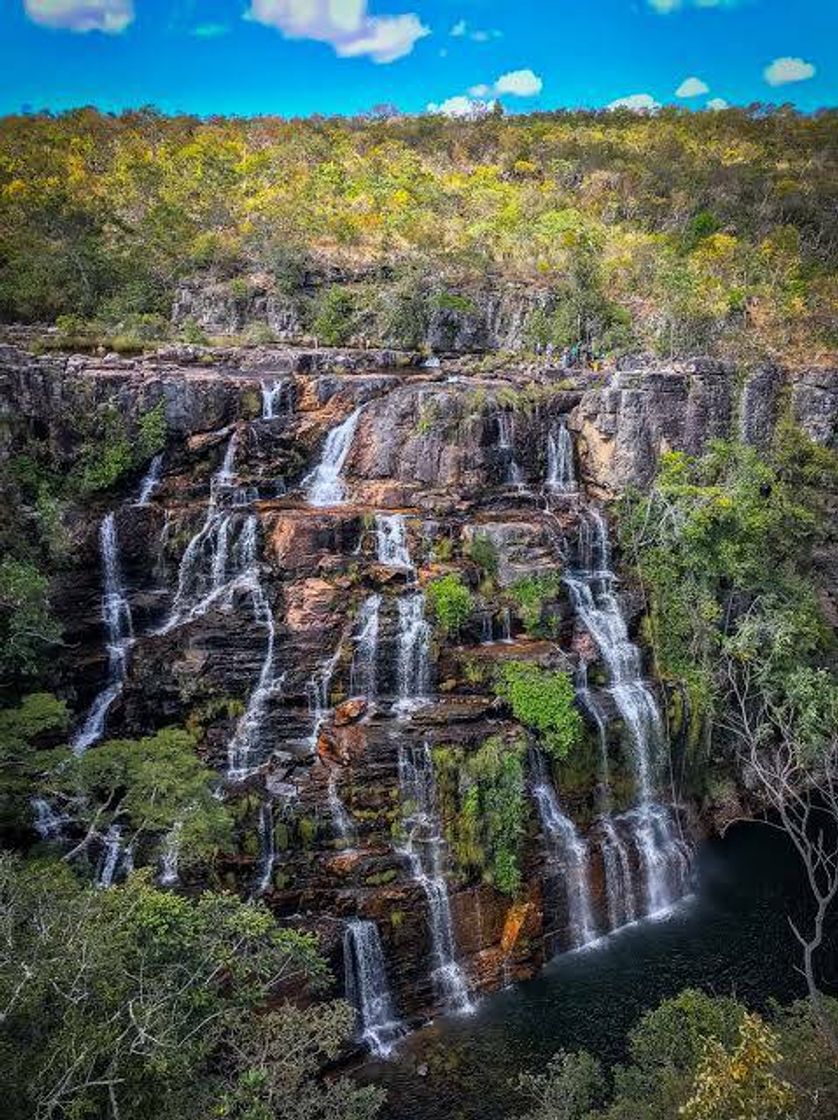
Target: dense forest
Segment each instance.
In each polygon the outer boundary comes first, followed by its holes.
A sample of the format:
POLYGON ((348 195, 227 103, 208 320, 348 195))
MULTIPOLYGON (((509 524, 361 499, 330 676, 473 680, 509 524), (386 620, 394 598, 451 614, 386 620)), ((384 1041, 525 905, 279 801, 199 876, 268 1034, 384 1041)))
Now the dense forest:
POLYGON ((838 647, 838 372, 838 215, 835 204, 838 113, 758 107, 701 113, 563 112, 462 121, 381 111, 363 119, 198 118, 88 110, 1 118, 0 126, 0 421, 0 1093, 8 1120, 415 1120, 376 1065, 397 1064, 442 1086, 456 1068, 434 1023, 426 1052, 410 1033, 437 1018, 466 1022, 488 994, 534 978, 554 955, 593 952, 688 905, 702 842, 763 819, 787 840, 797 892, 767 970, 785 978, 758 999, 695 940, 700 967, 661 999, 637 995, 629 1032, 604 1056, 558 1038, 548 1062, 525 1060, 490 1114, 535 1120, 824 1120, 838 1113, 838 647), (495 327, 497 293, 513 326, 495 327))
POLYGON ((747 360, 770 357, 811 361, 834 347, 837 237, 834 198, 838 122, 834 110, 807 117, 784 107, 696 114, 668 109, 651 117, 629 112, 566 112, 457 122, 434 116, 299 120, 166 118, 151 109, 111 116, 88 109, 63 114, 10 117, 0 122, 0 315, 11 321, 64 321, 70 331, 86 322, 126 343, 164 337, 179 280, 207 274, 232 285, 235 298, 245 298, 250 283, 262 283, 302 302, 301 317, 309 332, 328 342, 360 336, 394 345, 416 346, 433 302, 466 309, 478 290, 512 284, 543 294, 543 309, 527 326, 531 348, 587 342, 597 354, 646 349, 666 355, 713 351, 747 360), (338 284, 310 287, 311 277, 338 279, 338 284))

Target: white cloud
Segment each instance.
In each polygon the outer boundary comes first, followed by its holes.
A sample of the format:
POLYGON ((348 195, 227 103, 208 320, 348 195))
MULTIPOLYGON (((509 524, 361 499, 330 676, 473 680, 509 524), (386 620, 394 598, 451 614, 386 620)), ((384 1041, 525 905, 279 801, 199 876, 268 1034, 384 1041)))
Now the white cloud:
POLYGON ((110 34, 120 33, 134 21, 133 0, 25 0, 24 7, 28 16, 33 22, 49 28, 67 30, 83 33, 96 30, 110 34))
POLYGON ((713 98, 707 102, 706 109, 713 111, 721 111, 730 107, 728 102, 724 99, 720 98, 713 98))
POLYGON ((450 34, 453 37, 463 37, 467 34, 468 26, 467 22, 461 18, 451 29, 450 34))
POLYGON ((538 95, 543 90, 543 80, 530 69, 522 69, 502 75, 496 82, 494 86, 494 92, 498 95, 509 94, 521 97, 530 97, 538 95))
POLYGON ((816 73, 816 66, 797 57, 782 57, 774 60, 764 71, 765 82, 774 87, 782 85, 811 79, 816 73))
POLYGON ((439 104, 432 102, 427 105, 427 112, 434 114, 439 114, 453 118, 468 119, 476 119, 489 113, 493 110, 495 102, 476 99, 463 95, 458 95, 449 98, 439 104))
POLYGON ((706 9, 713 8, 730 8, 738 6, 744 0, 647 0, 648 4, 658 13, 665 15, 678 11, 685 7, 693 7, 706 9))
POLYGON ((367 14, 367 0, 253 0, 245 18, 276 28, 290 39, 309 39, 330 44, 340 57, 368 56, 376 63, 389 63, 410 53, 418 40, 431 33, 415 13, 378 17, 367 14))
POLYGON ((681 84, 676 91, 676 96, 680 98, 691 98, 705 94, 710 91, 709 87, 702 79, 692 76, 685 79, 681 84))
POLYGON ((469 92, 470 95, 477 98, 484 98, 492 92, 492 87, 484 83, 481 83, 474 86, 470 87, 469 92))
POLYGON ((623 108, 639 112, 652 112, 660 108, 660 104, 649 93, 637 93, 612 101, 606 108, 613 110, 623 108))
POLYGON ((472 29, 465 19, 460 19, 450 30, 450 36, 457 38, 467 38, 475 42, 483 43, 502 38, 503 33, 497 29, 472 29))

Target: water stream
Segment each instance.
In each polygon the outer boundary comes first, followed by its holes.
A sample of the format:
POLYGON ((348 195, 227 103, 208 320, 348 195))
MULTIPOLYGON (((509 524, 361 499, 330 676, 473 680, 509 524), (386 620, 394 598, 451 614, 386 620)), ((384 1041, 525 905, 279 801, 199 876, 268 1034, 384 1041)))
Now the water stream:
POLYGON ((395 1043, 406 1031, 398 1017, 388 984, 385 959, 377 926, 371 921, 352 920, 348 923, 344 936, 343 949, 347 1000, 355 1007, 359 1020, 361 1039, 377 1057, 386 1058, 392 1054, 395 1043))
POLYGON ((362 408, 357 408, 345 421, 328 433, 318 466, 302 481, 308 504, 315 507, 327 507, 339 505, 345 501, 347 491, 345 483, 341 476, 344 465, 351 450, 362 408))

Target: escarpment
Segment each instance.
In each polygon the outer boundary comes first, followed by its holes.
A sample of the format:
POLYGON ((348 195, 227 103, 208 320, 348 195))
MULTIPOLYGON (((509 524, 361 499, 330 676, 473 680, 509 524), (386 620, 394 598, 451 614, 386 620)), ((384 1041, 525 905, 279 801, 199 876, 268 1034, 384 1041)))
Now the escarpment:
MULTIPOLYGON (((74 745, 91 750, 103 736, 144 735, 173 724, 191 726, 236 816, 236 844, 214 871, 230 889, 261 895, 279 918, 319 933, 360 1011, 366 1040, 383 1053, 401 1028, 441 1009, 466 1011, 481 992, 533 973, 553 952, 572 949, 670 904, 685 891, 698 827, 694 806, 672 796, 664 696, 650 676, 638 638, 640 599, 621 581, 608 504, 629 486, 645 486, 665 450, 699 451, 711 440, 737 433, 755 445, 770 439, 784 407, 817 442, 838 447, 838 381, 834 372, 807 372, 794 379, 767 369, 741 383, 734 369, 701 360, 674 368, 628 368, 605 375, 562 370, 484 374, 422 366, 396 354, 281 350, 165 352, 144 360, 33 358, 6 347, 0 353, 4 454, 15 455, 28 440, 48 446, 55 463, 73 462, 78 414, 112 405, 131 430, 150 409, 163 409, 166 445, 124 491, 77 505, 73 514, 73 561, 54 594, 67 636, 55 673, 76 714, 74 745), (511 667, 549 681, 569 673, 584 728, 579 746, 568 758, 550 751, 514 717, 497 680, 511 667)), ((116 836, 104 858, 111 879, 125 861, 116 836)), ((160 880, 178 882, 175 836, 160 880)))

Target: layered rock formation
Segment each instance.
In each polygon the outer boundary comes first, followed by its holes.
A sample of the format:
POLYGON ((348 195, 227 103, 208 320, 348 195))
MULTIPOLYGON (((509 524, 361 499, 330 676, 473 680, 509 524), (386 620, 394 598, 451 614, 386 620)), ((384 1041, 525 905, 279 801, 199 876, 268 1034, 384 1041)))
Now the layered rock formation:
POLYGON ((391 353, 286 350, 174 351, 143 360, 32 358, 7 348, 0 352, 0 397, 7 453, 33 438, 50 447, 55 463, 69 463, 76 452, 74 415, 113 402, 130 425, 162 400, 169 434, 159 471, 127 493, 75 512, 75 564, 55 593, 69 642, 60 679, 80 721, 113 679, 101 625, 103 519, 111 512, 118 567, 135 639, 103 718, 103 733, 139 735, 186 721, 201 731, 201 754, 218 770, 238 821, 238 846, 220 871, 231 888, 261 894, 280 918, 319 931, 341 976, 347 944, 356 958, 354 985, 365 972, 358 954, 380 959, 368 924, 346 934, 352 919, 374 924, 398 1015, 413 1022, 441 1007, 463 1010, 475 993, 533 973, 549 953, 578 945, 674 900, 686 884, 692 828, 689 806, 671 804, 662 769, 666 748, 655 697, 632 639, 637 605, 613 574, 606 504, 628 485, 646 485, 666 448, 699 452, 709 440, 737 432, 757 444, 767 441, 788 391, 797 421, 818 441, 837 446, 838 386, 834 373, 807 373, 791 384, 773 370, 752 377, 741 394, 735 371, 704 361, 673 369, 631 368, 606 376, 545 370, 488 377, 420 366, 391 353), (572 672, 588 730, 575 758, 551 768, 532 742, 527 764, 528 804, 521 847, 523 887, 513 898, 456 862, 436 773, 440 749, 475 753, 493 735, 512 745, 523 733, 493 696, 493 672, 512 658, 572 672), (423 590, 430 580, 455 570, 472 589, 476 608, 455 641, 434 632, 423 590), (524 632, 509 591, 522 577, 561 576, 544 604, 537 637, 524 632), (498 565, 490 582, 472 558, 475 538, 489 541, 498 565))

